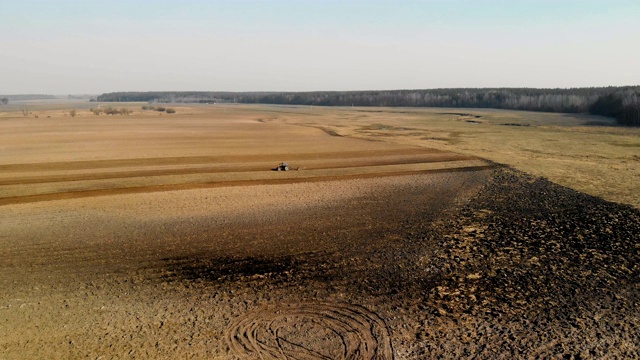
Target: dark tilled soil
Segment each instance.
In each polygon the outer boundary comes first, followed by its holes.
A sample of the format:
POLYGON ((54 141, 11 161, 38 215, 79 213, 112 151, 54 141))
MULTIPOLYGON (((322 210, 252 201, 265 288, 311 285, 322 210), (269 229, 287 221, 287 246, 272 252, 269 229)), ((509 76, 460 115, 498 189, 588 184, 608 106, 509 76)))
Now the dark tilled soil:
MULTIPOLYGON (((313 235, 314 220, 297 222, 297 230, 282 228, 282 238, 313 243, 324 236, 336 239, 342 244, 331 250, 263 257, 168 259, 171 277, 202 285, 209 283, 233 294, 232 299, 249 301, 245 311, 234 316, 256 316, 281 310, 263 309, 259 305, 279 303, 306 304, 321 303, 356 304, 372 310, 383 319, 390 334, 394 357, 398 359, 453 358, 640 358, 640 241, 640 212, 630 207, 607 202, 507 168, 498 168, 490 176, 474 178, 476 183, 465 182, 466 189, 476 188, 478 180, 487 180, 476 195, 452 208, 442 191, 434 204, 415 187, 380 197, 364 198, 326 214, 315 213, 324 220, 321 235, 313 235)), ((260 320, 254 318, 247 328, 257 329, 260 320)), ((314 334, 308 334, 307 341, 312 345, 314 334)), ((248 340, 237 334, 229 338, 248 340)), ((278 231, 270 228, 270 237, 278 231)))
POLYGON ((5 245, 1 254, 0 335, 0 358, 152 358, 275 359, 322 358, 336 359, 525 358, 640 358, 640 210, 607 202, 504 167, 495 169, 342 181, 125 196, 112 199, 96 198, 88 210, 76 205, 80 200, 29 207, 13 206, 0 232, 5 245), (112 214, 112 201, 133 206, 133 211, 112 214), (163 218, 167 208, 177 212, 163 218))
POLYGON ((545 358, 640 358, 640 211, 583 194, 538 178, 533 178, 508 169, 500 169, 474 200, 438 225, 442 237, 437 247, 435 260, 427 266, 434 274, 432 285, 423 305, 428 312, 412 354, 416 357, 545 358))

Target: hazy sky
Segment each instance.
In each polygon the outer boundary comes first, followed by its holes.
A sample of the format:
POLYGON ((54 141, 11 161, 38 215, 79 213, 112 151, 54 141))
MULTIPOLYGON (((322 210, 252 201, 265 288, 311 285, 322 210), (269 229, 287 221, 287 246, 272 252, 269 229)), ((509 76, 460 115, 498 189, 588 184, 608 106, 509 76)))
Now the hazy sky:
POLYGON ((0 0, 0 94, 40 93, 53 94, 100 93, 114 91, 180 90, 243 91, 261 90, 284 91, 438 88, 445 87, 572 87, 640 84, 640 0, 498 0, 344 1, 279 0, 191 1, 154 0, 64 1, 0 0))

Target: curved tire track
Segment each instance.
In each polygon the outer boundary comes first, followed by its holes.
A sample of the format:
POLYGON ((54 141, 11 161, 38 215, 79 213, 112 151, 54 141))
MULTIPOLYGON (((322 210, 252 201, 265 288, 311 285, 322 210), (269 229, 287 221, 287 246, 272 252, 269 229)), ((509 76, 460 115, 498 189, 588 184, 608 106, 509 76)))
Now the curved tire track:
POLYGON ((241 358, 262 359, 311 359, 388 360, 393 359, 393 352, 389 330, 383 320, 376 314, 360 306, 345 304, 315 303, 304 303, 273 307, 262 308, 238 317, 226 330, 224 336, 231 352, 241 358))

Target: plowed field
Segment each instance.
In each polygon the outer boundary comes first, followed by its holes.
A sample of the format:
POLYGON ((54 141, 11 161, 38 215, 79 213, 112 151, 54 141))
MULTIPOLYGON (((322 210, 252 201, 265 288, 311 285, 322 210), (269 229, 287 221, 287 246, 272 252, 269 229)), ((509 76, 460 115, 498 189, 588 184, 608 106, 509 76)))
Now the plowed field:
POLYGON ((144 111, 127 117, 85 116, 48 118, 44 109, 39 119, 3 116, 0 122, 0 359, 78 358, 331 359, 516 358, 531 357, 640 358, 639 254, 640 212, 632 207, 607 202, 472 156, 415 146, 349 138, 319 127, 272 122, 255 109, 239 107, 210 113, 207 107, 193 107, 169 116, 144 111), (283 160, 299 171, 272 171, 283 160))

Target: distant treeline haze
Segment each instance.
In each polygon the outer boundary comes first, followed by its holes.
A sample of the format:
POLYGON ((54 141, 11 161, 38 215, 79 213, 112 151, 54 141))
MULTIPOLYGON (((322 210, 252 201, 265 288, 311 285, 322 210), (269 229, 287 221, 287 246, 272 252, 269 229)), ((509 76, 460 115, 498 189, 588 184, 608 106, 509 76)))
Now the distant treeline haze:
POLYGON ((99 95, 97 101, 108 101, 187 102, 198 102, 202 103, 223 102, 330 106, 373 106, 396 107, 446 107, 469 108, 489 108, 566 113, 588 113, 616 118, 620 124, 627 125, 640 126, 640 86, 620 87, 555 89, 510 88, 404 90, 374 91, 330 91, 308 92, 118 92, 99 95))
POLYGON ((0 98, 5 99, 7 99, 7 102, 12 101, 17 101, 38 100, 55 99, 55 96, 51 95, 41 94, 19 94, 17 95, 0 95, 0 98))

